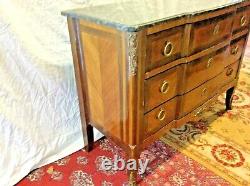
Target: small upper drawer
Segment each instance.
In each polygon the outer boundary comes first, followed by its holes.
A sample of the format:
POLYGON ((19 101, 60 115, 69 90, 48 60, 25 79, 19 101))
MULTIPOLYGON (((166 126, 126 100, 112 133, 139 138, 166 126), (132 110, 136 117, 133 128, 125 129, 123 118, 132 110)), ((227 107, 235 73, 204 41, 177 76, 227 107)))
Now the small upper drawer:
POLYGON ((233 32, 236 32, 247 27, 249 27, 250 19, 250 9, 249 7, 246 7, 242 8, 238 10, 237 11, 235 18, 234 16, 233 25, 233 32))
POLYGON ((231 14, 226 16, 225 15, 222 17, 218 17, 205 21, 194 23, 193 26, 191 33, 191 39, 189 51, 191 55, 202 50, 210 47, 229 38, 231 34, 231 30, 232 26, 233 17, 231 14))
POLYGON ((176 95, 177 95, 177 87, 180 77, 182 73, 181 74, 182 65, 181 67, 180 65, 173 68, 153 77, 147 80, 145 80, 145 112, 146 112, 161 104, 170 99, 176 95))
POLYGON ((242 39, 238 39, 231 42, 228 53, 229 53, 228 58, 229 59, 225 60, 225 66, 227 66, 235 62, 240 59, 240 56, 241 58, 243 52, 244 46, 246 39, 244 38, 240 38, 242 39))
POLYGON ((222 48, 224 49, 219 50, 208 55, 193 61, 187 64, 186 72, 186 76, 184 85, 184 92, 187 92, 197 87, 210 79, 211 79, 223 71, 225 61, 227 61, 227 48, 222 48))
POLYGON ((216 91, 221 87, 223 79, 222 74, 224 73, 222 73, 219 75, 207 82, 195 89, 183 95, 182 104, 182 108, 179 114, 178 118, 180 118, 191 112, 195 109, 197 108, 210 98, 214 96, 217 92, 216 91))
POLYGON ((183 42, 182 43, 183 38, 184 28, 185 27, 181 26, 179 27, 178 27, 163 31, 149 36, 147 42, 147 54, 146 71, 150 71, 154 68, 161 66, 167 63, 177 59, 181 57, 182 46, 183 42))

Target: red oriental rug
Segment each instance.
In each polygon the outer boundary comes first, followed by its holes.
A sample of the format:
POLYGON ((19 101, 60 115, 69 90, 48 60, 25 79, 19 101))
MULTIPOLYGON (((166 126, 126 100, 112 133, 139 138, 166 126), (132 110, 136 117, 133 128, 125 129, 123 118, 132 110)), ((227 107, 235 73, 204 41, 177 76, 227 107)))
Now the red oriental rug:
MULTIPOLYGON (((106 139, 102 139, 96 143, 94 150, 88 153, 83 150, 81 150, 73 154, 55 162, 35 170, 16 185, 19 186, 78 186, 123 186, 128 185, 126 171, 106 171, 101 169, 101 161, 106 158, 113 159, 115 154, 121 157, 124 157, 124 152, 118 147, 110 141, 106 139)), ((167 145, 161 141, 156 141, 142 153, 141 158, 143 159, 147 158, 150 159, 150 164, 147 168, 146 173, 139 177, 139 184, 143 186, 149 185, 158 186, 162 185, 167 186, 181 185, 185 186, 196 185, 208 186, 215 185, 229 185, 231 184, 219 177, 201 165, 167 145)))

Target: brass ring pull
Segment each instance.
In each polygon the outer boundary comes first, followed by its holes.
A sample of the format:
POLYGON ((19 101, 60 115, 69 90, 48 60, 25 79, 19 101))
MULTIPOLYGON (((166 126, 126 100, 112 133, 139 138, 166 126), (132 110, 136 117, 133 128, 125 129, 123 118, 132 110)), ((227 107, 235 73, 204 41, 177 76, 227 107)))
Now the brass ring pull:
POLYGON ((242 27, 245 26, 245 25, 247 21, 246 17, 243 15, 241 18, 240 23, 242 27))
POLYGON ((196 112, 194 116, 197 117, 201 116, 204 110, 202 108, 200 109, 196 112))
POLYGON ((168 41, 168 43, 167 41, 163 51, 163 55, 167 57, 171 55, 173 51, 173 44, 172 43, 168 41))
POLYGON ((205 87, 202 91, 202 96, 206 95, 207 91, 207 89, 205 87))
POLYGON ((217 35, 219 33, 220 25, 218 24, 214 27, 213 34, 213 35, 217 35))
POLYGON ((160 109, 159 113, 157 115, 157 119, 161 121, 163 121, 165 119, 166 115, 166 114, 165 110, 161 109, 160 109))
POLYGON ((211 58, 209 58, 207 63, 207 67, 208 69, 211 65, 213 60, 212 56, 211 58))
POLYGON ((232 68, 228 68, 226 72, 227 77, 228 76, 232 75, 233 71, 233 69, 232 68))
POLYGON ((236 45, 236 46, 232 48, 231 53, 231 54, 236 55, 238 53, 239 49, 238 45, 236 45))
POLYGON ((160 92, 164 94, 166 94, 168 92, 169 88, 169 83, 167 81, 163 81, 163 82, 160 88, 160 92))

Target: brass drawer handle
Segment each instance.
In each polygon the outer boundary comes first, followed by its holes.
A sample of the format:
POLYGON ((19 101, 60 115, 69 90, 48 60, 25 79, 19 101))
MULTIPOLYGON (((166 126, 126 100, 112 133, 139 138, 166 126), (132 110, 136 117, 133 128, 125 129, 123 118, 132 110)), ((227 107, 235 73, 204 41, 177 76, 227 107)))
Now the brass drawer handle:
POLYGON ((232 68, 228 68, 226 72, 227 77, 228 76, 232 75, 233 71, 233 69, 232 68))
POLYGON ((167 57, 171 55, 173 51, 173 47, 174 48, 172 43, 169 41, 168 42, 167 41, 163 51, 163 55, 167 57))
POLYGON ((213 34, 213 35, 217 35, 218 34, 220 29, 220 25, 218 24, 214 27, 213 34))
POLYGON ((213 60, 212 56, 211 58, 209 58, 207 63, 207 67, 208 69, 211 65, 213 60))
POLYGON ((241 18, 240 23, 242 27, 245 26, 245 25, 247 21, 246 17, 243 15, 241 18))
POLYGON ((239 46, 237 44, 236 46, 232 48, 231 53, 232 55, 236 55, 237 54, 239 50, 239 46))
POLYGON ((169 89, 169 85, 168 81, 163 81, 163 82, 160 88, 160 92, 164 94, 166 94, 167 93, 169 89))
POLYGON ((160 109, 159 113, 158 113, 156 118, 161 121, 163 121, 165 119, 166 115, 166 113, 164 109, 160 109))

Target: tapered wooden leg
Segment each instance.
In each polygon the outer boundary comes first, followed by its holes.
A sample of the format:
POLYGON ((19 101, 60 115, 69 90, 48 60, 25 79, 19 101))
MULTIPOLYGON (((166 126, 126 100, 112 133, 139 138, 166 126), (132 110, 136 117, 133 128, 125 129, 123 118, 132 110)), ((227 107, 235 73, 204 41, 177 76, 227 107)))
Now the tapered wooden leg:
POLYGON ((137 185, 136 180, 137 180, 138 166, 138 161, 140 157, 140 154, 139 147, 135 145, 134 146, 130 146, 130 151, 128 153, 128 157, 126 158, 136 160, 136 164, 137 170, 127 170, 129 185, 130 186, 135 186, 137 185))
POLYGON ((136 180, 137 178, 137 171, 133 171, 132 170, 128 171, 128 174, 129 186, 136 186, 137 184, 136 180))
POLYGON ((85 150, 88 152, 90 152, 93 148, 94 140, 94 136, 93 127, 90 125, 86 125, 86 127, 87 128, 83 129, 83 137, 85 146, 85 150))
POLYGON ((226 93, 226 110, 232 110, 232 103, 233 95, 235 88, 236 87, 231 87, 233 88, 228 89, 226 93))

